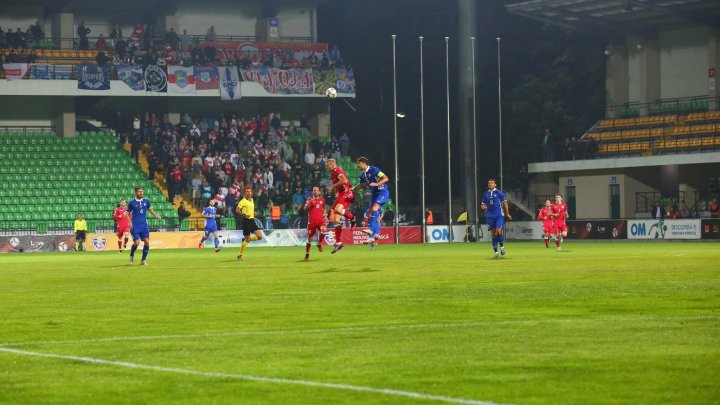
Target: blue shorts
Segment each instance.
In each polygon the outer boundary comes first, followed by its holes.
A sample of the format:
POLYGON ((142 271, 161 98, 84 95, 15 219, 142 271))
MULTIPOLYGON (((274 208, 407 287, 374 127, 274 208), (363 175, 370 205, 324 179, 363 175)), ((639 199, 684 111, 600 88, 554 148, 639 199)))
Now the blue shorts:
POLYGON ((492 231, 493 229, 498 228, 502 228, 504 225, 505 219, 504 221, 504 216, 499 216, 501 217, 487 217, 487 222, 488 230, 492 231))
POLYGON ((218 230, 216 226, 207 227, 207 225, 204 229, 205 236, 210 236, 208 235, 215 233, 213 232, 218 232, 218 230))
POLYGON ((139 229, 134 227, 131 231, 132 236, 134 241, 149 238, 149 232, 148 228, 139 229))
POLYGON ((372 194, 372 199, 369 206, 369 210, 371 210, 373 205, 377 203, 379 207, 381 207, 388 201, 389 197, 389 193, 390 192, 387 191, 376 194, 372 194))

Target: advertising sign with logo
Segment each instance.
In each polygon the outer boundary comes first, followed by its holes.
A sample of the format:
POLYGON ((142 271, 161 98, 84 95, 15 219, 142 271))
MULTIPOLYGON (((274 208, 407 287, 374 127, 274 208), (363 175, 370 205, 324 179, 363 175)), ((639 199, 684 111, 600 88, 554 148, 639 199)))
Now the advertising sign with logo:
MULTIPOLYGON (((486 225, 482 224, 479 228, 479 238, 475 238, 472 234, 475 230, 470 230, 470 235, 468 235, 468 227, 463 225, 453 225, 453 235, 452 242, 466 242, 469 240, 476 239, 473 241, 490 241, 491 238, 486 225)), ((447 243, 449 240, 449 231, 447 226, 435 225, 426 227, 426 241, 429 243, 447 243)))
POLYGON ((40 252, 47 252, 58 251, 62 252, 74 250, 75 235, 22 235, 20 236, 0 236, 0 253, 40 252))
POLYGON ((505 238, 511 240, 537 240, 542 239, 543 232, 542 231, 542 221, 507 221, 505 227, 506 231, 505 238))
POLYGON ((704 219, 701 221, 702 229, 702 239, 720 239, 720 219, 704 219))
POLYGON ((627 220, 627 231, 628 239, 701 239, 701 221, 690 219, 678 219, 676 220, 627 220))
POLYGON ((568 229, 568 238, 575 239, 627 239, 627 225, 626 221, 613 221, 591 220, 587 220, 585 221, 567 221, 568 229))

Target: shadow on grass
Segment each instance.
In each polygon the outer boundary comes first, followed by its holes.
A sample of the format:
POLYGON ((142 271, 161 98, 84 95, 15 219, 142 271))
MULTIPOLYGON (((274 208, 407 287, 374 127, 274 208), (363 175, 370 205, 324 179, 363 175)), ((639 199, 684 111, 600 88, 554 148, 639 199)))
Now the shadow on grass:
POLYGON ((337 273, 363 273, 374 272, 378 272, 381 270, 369 268, 356 269, 340 268, 332 267, 334 268, 330 268, 309 274, 337 273))

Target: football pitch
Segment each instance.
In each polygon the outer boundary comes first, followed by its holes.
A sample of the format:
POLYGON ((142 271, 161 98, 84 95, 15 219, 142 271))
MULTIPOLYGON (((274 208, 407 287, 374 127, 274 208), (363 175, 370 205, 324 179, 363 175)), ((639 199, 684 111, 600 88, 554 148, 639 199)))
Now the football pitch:
POLYGON ((495 261, 489 244, 417 245, 381 246, 373 253, 365 246, 349 246, 335 255, 313 249, 310 262, 303 262, 304 248, 249 248, 244 262, 235 261, 238 250, 150 250, 147 267, 129 266, 126 253, 1 254, 0 258, 0 404, 87 403, 134 403, 422 404, 445 403, 478 404, 707 404, 720 402, 720 247, 718 243, 585 243, 568 241, 560 253, 539 243, 507 243, 508 256, 495 261))

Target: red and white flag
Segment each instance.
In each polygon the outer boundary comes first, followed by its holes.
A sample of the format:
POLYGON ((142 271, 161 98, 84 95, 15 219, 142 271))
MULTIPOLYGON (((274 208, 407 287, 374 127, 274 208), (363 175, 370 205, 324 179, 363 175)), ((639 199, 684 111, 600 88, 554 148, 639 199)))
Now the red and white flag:
POLYGON ((175 66, 168 66, 168 93, 195 93, 196 89, 195 79, 193 67, 175 66))
POLYGON ((27 73, 29 69, 30 64, 26 63, 7 63, 3 65, 6 74, 6 78, 8 81, 13 80, 19 80, 24 78, 27 73))

